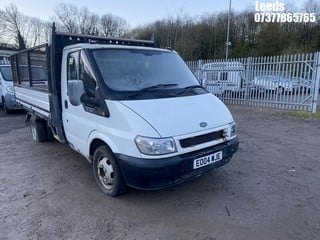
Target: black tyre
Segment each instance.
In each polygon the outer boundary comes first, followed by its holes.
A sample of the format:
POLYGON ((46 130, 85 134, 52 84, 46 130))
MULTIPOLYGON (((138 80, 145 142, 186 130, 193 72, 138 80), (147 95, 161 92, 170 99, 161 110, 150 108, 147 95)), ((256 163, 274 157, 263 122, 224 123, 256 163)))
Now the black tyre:
POLYGON ((11 112, 8 108, 5 101, 3 101, 3 108, 5 113, 8 114, 11 112))
POLYGON ((284 88, 283 87, 279 87, 278 90, 278 94, 280 95, 284 95, 286 93, 284 88))
POLYGON ((54 137, 50 126, 47 126, 46 130, 47 128, 47 141, 53 141, 54 139, 54 137))
POLYGON ((123 177, 121 170, 118 163, 113 154, 107 146, 101 146, 96 149, 94 153, 93 158, 92 168, 96 183, 100 190, 104 193, 109 196, 115 197, 125 192, 126 188, 126 184, 123 177))
POLYGON ((34 140, 38 142, 43 142, 47 140, 47 126, 46 121, 38 119, 32 119, 31 121, 30 128, 33 140, 34 140))

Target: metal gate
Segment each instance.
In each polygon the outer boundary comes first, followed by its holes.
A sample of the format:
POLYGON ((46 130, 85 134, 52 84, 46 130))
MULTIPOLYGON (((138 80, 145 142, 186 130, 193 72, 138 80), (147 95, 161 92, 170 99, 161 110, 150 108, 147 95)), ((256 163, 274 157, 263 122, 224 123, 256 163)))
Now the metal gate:
POLYGON ((203 86, 226 103, 235 104, 242 104, 266 107, 280 108, 298 110, 304 110, 316 112, 318 99, 320 88, 320 52, 315 53, 262 57, 252 57, 236 59, 222 60, 202 60, 187 62, 189 66, 203 86))

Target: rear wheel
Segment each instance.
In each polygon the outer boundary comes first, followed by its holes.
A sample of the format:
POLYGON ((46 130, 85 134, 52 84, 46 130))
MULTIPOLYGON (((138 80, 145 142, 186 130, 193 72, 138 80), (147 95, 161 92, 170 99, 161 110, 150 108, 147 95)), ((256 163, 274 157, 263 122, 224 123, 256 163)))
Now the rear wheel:
POLYGON ((113 154, 107 146, 100 146, 95 150, 93 158, 92 168, 96 183, 100 190, 104 193, 109 196, 117 196, 125 192, 126 188, 126 184, 123 177, 120 167, 113 154))
POLYGON ((46 121, 39 119, 32 119, 31 121, 30 128, 32 135, 33 140, 38 142, 42 142, 47 140, 47 126, 46 121))
POLYGON ((53 141, 54 139, 54 137, 50 126, 47 126, 46 131, 47 129, 47 141, 53 141))

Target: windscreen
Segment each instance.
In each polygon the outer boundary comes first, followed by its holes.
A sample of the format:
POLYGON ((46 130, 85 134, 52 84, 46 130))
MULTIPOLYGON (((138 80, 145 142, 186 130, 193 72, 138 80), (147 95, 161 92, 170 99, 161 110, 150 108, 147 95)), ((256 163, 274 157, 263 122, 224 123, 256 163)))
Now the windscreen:
POLYGON ((1 74, 5 81, 12 81, 13 77, 12 75, 12 71, 10 66, 0 66, 0 70, 1 74))
POLYGON ((187 66, 183 61, 176 53, 156 50, 137 50, 115 49, 98 49, 93 51, 93 56, 98 66, 99 70, 106 85, 113 90, 120 91, 138 91, 142 89, 160 84, 167 84, 179 89, 194 85, 198 85, 198 82, 187 66))

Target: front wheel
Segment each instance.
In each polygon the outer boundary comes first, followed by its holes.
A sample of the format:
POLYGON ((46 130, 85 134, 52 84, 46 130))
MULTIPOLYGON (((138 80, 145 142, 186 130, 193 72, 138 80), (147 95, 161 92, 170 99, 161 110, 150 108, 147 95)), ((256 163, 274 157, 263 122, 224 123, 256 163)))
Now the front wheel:
POLYGON ((120 167, 114 156, 110 150, 107 146, 99 146, 95 151, 93 157, 92 168, 96 183, 100 190, 107 195, 112 197, 117 196, 125 192, 126 188, 126 184, 123 177, 120 167))
POLYGON ((9 110, 5 101, 3 101, 3 108, 5 113, 8 114, 10 113, 10 110, 9 110))
POLYGON ((283 87, 279 87, 278 90, 278 94, 280 95, 284 95, 285 93, 285 89, 283 87))

